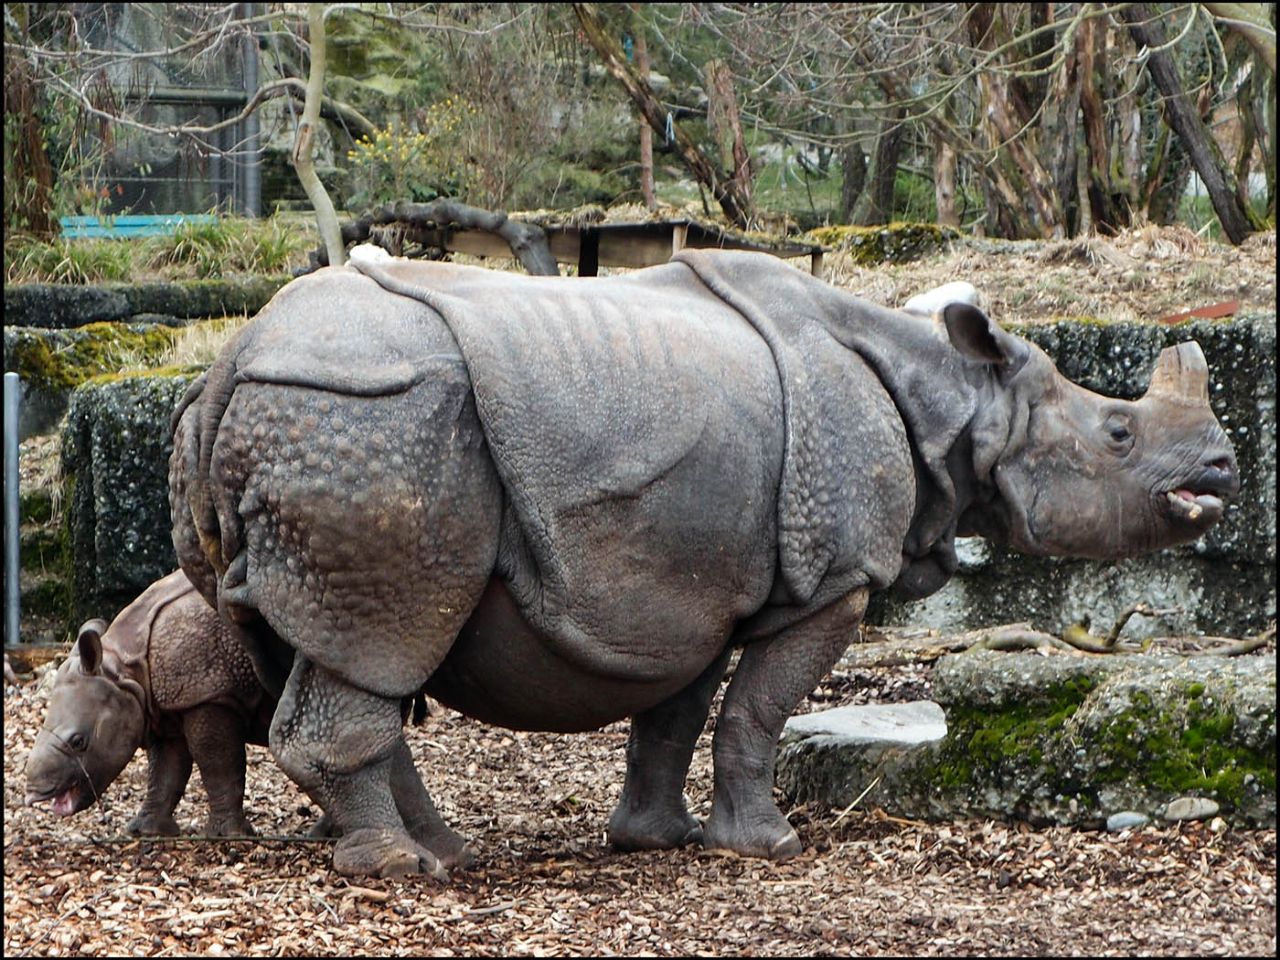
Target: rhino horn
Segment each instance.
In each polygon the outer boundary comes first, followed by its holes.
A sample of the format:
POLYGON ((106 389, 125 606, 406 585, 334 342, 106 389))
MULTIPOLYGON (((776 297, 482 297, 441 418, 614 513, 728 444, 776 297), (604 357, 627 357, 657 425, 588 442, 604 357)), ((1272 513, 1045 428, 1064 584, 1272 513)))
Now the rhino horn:
POLYGON ((1187 404, 1208 404, 1208 366, 1200 346, 1194 341, 1187 341, 1174 346, 1167 347, 1161 351, 1148 389, 1145 396, 1162 398, 1187 404))

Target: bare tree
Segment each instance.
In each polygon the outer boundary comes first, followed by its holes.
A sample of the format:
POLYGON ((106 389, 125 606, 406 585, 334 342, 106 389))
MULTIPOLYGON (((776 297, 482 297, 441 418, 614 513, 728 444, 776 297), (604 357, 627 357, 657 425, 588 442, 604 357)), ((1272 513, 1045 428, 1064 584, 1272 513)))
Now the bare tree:
POLYGON ((665 109, 647 81, 643 80, 627 63, 623 53, 601 19, 595 4, 577 3, 572 5, 587 39, 596 50, 609 73, 621 84, 645 120, 654 130, 673 133, 680 156, 697 181, 710 191, 729 220, 744 229, 752 223, 753 208, 750 196, 743 194, 740 182, 711 158, 677 125, 668 123, 669 111, 665 109))
POLYGON ((1167 38, 1159 16, 1148 4, 1129 4, 1121 12, 1137 44, 1147 52, 1146 64, 1153 80, 1164 98, 1169 124, 1186 145, 1197 172, 1204 183, 1225 234, 1232 243, 1239 244, 1261 224, 1247 204, 1241 202, 1241 192, 1236 186, 1233 172, 1226 163, 1216 142, 1201 121, 1185 90, 1184 82, 1168 49, 1167 38))

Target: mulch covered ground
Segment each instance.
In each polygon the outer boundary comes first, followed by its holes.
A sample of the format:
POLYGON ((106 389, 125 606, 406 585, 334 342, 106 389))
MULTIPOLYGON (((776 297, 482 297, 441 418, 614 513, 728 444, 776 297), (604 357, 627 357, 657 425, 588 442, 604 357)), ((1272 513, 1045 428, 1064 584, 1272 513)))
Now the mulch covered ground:
MULTIPOLYGON (((483 726, 442 708, 407 736, 444 815, 478 847, 478 863, 446 885, 424 880, 350 882, 330 870, 328 845, 299 839, 316 813, 261 748, 250 748, 249 817, 267 838, 254 841, 138 841, 122 836, 142 797, 146 763, 139 756, 98 806, 64 821, 22 803, 22 767, 43 714, 44 694, 31 682, 5 691, 4 954, 20 955, 342 955, 361 954, 686 955, 1019 954, 1028 955, 1275 955, 1276 831, 1212 831, 1207 823, 1151 826, 1119 835, 989 821, 931 825, 890 819, 880 812, 786 809, 807 848, 801 857, 778 865, 695 850, 616 855, 603 844, 603 830, 623 782, 625 724, 584 735, 516 733, 483 726)), ((891 668, 847 667, 826 680, 803 710, 856 700, 900 700, 929 695, 928 666, 912 664, 891 668)), ((687 790, 695 815, 707 814, 711 787, 709 728, 697 751, 687 790)), ((194 831, 206 812, 199 778, 195 775, 177 818, 194 831)))

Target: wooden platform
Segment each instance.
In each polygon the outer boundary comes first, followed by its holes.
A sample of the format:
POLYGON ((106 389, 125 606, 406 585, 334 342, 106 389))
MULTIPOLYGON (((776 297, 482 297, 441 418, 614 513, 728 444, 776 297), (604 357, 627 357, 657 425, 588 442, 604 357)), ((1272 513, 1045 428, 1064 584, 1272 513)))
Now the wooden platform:
MULTIPOLYGON (((824 246, 787 241, 766 242, 692 219, 679 219, 575 225, 540 224, 546 233, 552 253, 558 262, 577 265, 579 276, 596 276, 600 267, 640 268, 665 263, 676 252, 686 247, 761 251, 782 258, 809 257, 812 275, 821 276, 824 246)), ((428 242, 447 250, 483 257, 511 258, 513 253, 501 237, 485 231, 440 229, 428 242)))

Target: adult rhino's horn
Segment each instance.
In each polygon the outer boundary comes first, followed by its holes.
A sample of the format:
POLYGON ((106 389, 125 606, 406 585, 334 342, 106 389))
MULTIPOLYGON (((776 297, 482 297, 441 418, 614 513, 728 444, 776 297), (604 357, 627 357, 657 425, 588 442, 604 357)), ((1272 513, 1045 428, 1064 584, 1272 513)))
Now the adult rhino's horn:
POLYGON ((1194 341, 1187 341, 1161 350, 1146 396, 1163 398, 1190 404, 1208 404, 1208 366, 1200 346, 1194 341))

